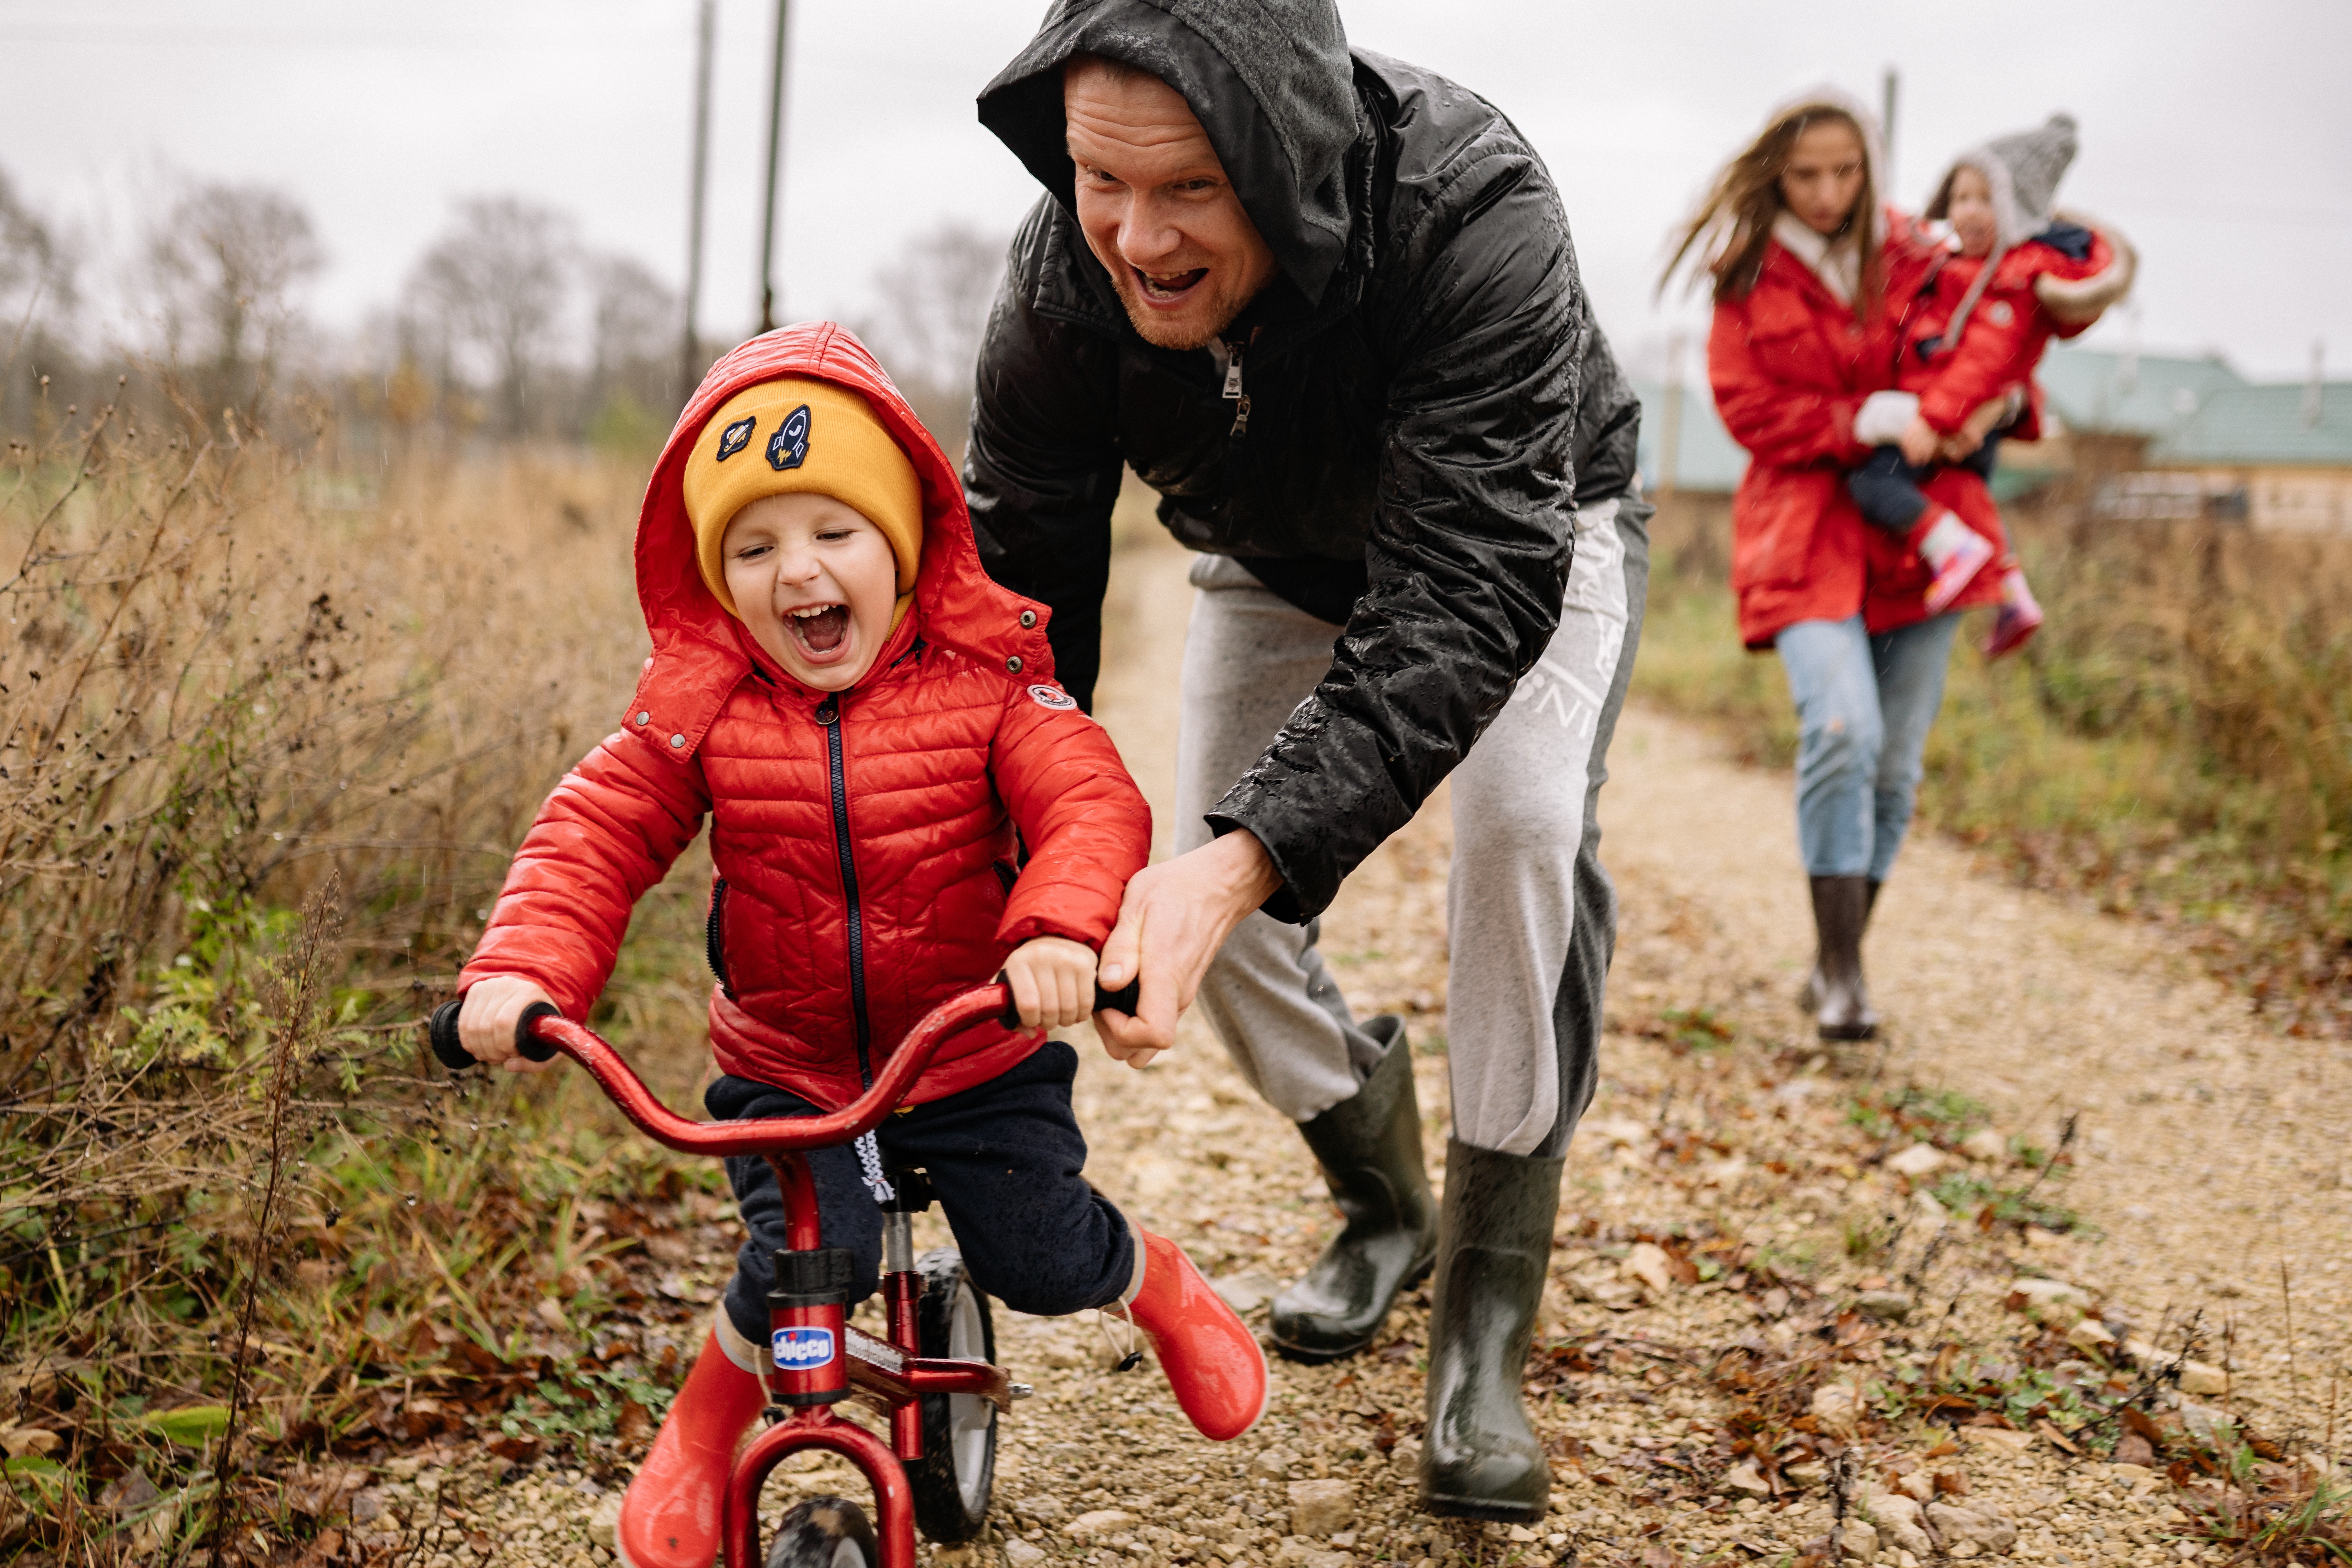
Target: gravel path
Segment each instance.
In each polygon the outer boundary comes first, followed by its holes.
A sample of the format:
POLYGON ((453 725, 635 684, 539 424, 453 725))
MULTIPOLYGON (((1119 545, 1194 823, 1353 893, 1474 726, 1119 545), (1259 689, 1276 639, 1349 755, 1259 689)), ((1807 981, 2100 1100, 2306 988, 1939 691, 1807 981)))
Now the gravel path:
MULTIPOLYGON (((1624 909, 1602 1091, 1572 1152, 1543 1344, 1528 1373, 1557 1477, 1553 1515, 1538 1530, 1441 1524, 1412 1507, 1426 1297, 1404 1303, 1384 1347, 1338 1367, 1276 1365, 1274 1400, 1259 1429, 1223 1447, 1193 1436, 1152 1368, 1115 1374, 1096 1326, 998 1315, 1000 1358, 1040 1391, 1004 1423, 993 1530, 981 1544, 928 1554, 937 1563, 1251 1564, 1785 1562, 1831 1530, 1832 1489, 1797 1436, 1769 1479, 1749 1453, 1755 1429, 1838 1431, 1835 1400, 1938 1352, 2095 1382, 2111 1373, 2088 1347, 2105 1331, 2173 1344, 2200 1311, 2196 1360, 2228 1363, 2229 1389, 2189 1404, 2318 1447, 2352 1343, 2352 1223, 2345 1047, 2277 1036, 2175 953, 2168 935, 2011 889, 1944 844, 1916 841, 1887 896, 1868 952, 1888 1024, 1886 1043, 1836 1060, 1816 1049, 1788 1003, 1810 949, 1784 777, 1738 770, 1686 725, 1638 710, 1621 728, 1603 816, 1624 909), (1856 1112, 1910 1088, 1957 1090, 1990 1107, 1993 1132, 2049 1148, 2078 1115, 2074 1157, 2036 1192, 2083 1216, 2074 1233, 1946 1224, 1924 1192, 1958 1175, 2012 1190, 2031 1180, 1990 1142, 1890 1134, 1856 1112)), ((1181 1048, 1139 1075, 1090 1054, 1077 1084, 1095 1179, 1147 1226, 1176 1237, 1239 1303, 1254 1303, 1313 1257, 1332 1216, 1301 1141, 1244 1089, 1203 1027, 1188 1020, 1181 1048)), ((2159 1472, 2079 1458, 2035 1433, 1931 1426, 1912 1415, 1864 1421, 1856 1507, 1874 1514, 1881 1563, 1995 1553, 2066 1564, 2181 1563, 2200 1551, 2159 1472)), ((407 1460, 369 1493, 378 1540, 426 1568, 605 1563, 613 1482, 551 1465, 499 1468, 447 1452, 407 1460)), ((1326 921, 1326 947, 1360 1010, 1396 1009, 1411 1022, 1433 1166, 1444 1155, 1444 887, 1449 839, 1443 796, 1355 877, 1326 921)), ((1173 760, 1175 661, 1190 599, 1180 551, 1147 547, 1118 557, 1108 623, 1123 641, 1100 710, 1164 820, 1173 760)), ((781 1475, 772 1499, 861 1488, 822 1466, 781 1475)), ((718 1234, 695 1244, 715 1281, 718 1234)))

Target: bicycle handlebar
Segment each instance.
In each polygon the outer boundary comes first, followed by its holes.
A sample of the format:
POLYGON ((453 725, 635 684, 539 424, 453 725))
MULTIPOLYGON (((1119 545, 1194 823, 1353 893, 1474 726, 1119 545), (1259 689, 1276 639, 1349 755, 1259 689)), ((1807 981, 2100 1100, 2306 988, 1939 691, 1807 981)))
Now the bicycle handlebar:
MULTIPOLYGON (((635 1126, 652 1139, 682 1152, 712 1156, 766 1153, 834 1146, 852 1142, 877 1125, 896 1108, 946 1038, 991 1016, 1011 1027, 1019 1024, 1008 985, 999 982, 973 987, 944 1002, 916 1024, 867 1089, 847 1107, 819 1116, 700 1123, 665 1107, 606 1041, 543 1002, 526 1009, 517 1026, 517 1048, 530 1060, 546 1060, 560 1053, 576 1061, 635 1126)), ((455 1072, 478 1064, 458 1038, 459 1001, 449 1001, 435 1010, 429 1033, 435 1055, 455 1072)), ((1132 984, 1117 992, 1097 991, 1097 1010, 1135 1011, 1138 986, 1132 984)))

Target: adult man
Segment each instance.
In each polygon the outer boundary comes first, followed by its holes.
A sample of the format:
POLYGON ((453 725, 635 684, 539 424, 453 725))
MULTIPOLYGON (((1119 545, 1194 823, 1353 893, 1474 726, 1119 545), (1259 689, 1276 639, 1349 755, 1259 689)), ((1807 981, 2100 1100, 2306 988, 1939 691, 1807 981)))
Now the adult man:
POLYGON ((1519 1404, 1518 1379, 1545 1273, 1567 1138, 1590 1095, 1613 911, 1590 816, 1636 637, 1646 567, 1643 509, 1631 497, 1637 410, 1584 303, 1562 209, 1540 160, 1492 106, 1428 71, 1349 47, 1330 0, 1059 0, 1031 44, 981 96, 980 115, 1047 187, 1015 240, 982 355, 965 481, 984 561, 998 579, 1053 606, 1049 632, 1063 685, 1087 701, 1097 671, 1110 514, 1125 463, 1161 493, 1160 521, 1202 556, 1186 657, 1179 761, 1179 857, 1136 879, 1102 962, 1108 985, 1141 973, 1139 1016, 1105 1019, 1107 1044, 1138 1064, 1171 1042, 1176 1012, 1197 995, 1245 1078, 1300 1126, 1348 1222, 1323 1258, 1274 1304, 1276 1347, 1301 1360, 1328 1360, 1370 1344, 1399 1291, 1435 1266, 1422 1494, 1435 1512, 1526 1521, 1544 1511, 1549 1471, 1519 1404), (1395 1017, 1357 1023, 1315 952, 1316 917, 1360 859, 1403 824, 1449 771, 1455 773, 1449 1031, 1455 1127, 1441 1215, 1423 1174, 1409 1050, 1395 1017))

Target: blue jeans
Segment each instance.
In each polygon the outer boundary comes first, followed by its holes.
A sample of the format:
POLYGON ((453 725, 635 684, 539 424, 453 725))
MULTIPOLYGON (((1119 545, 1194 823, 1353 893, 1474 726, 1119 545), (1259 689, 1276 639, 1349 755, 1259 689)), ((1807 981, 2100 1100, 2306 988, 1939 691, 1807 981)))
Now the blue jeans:
POLYGON ((1922 773, 1925 743, 1942 700, 1949 653, 1959 616, 1947 614, 1879 636, 1869 636, 1859 615, 1842 621, 1809 620, 1784 628, 1776 638, 1801 723, 1796 795, 1800 847, 1809 875, 1887 877, 1911 818, 1922 773))

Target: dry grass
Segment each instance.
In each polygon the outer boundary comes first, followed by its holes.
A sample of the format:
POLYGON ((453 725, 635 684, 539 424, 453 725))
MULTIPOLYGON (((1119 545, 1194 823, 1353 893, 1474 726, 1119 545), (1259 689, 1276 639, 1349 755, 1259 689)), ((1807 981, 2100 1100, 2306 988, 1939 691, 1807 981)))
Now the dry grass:
MULTIPOLYGON (((2062 496, 2011 516, 2019 550, 2050 616, 2024 654, 1991 666, 1966 647, 1954 658, 1944 712, 1928 743, 1922 821, 1972 843, 2034 885, 2090 895, 2113 910, 2174 923, 2292 1029, 2341 1032, 2352 1024, 2352 541, 2259 533, 2222 523, 2099 523, 2062 496)), ((1658 519, 1655 569, 1636 692, 1727 726, 1754 760, 1786 766, 1795 752, 1794 718, 1778 660, 1740 651, 1727 587, 1727 513, 1717 504, 1670 505, 1658 519)))
MULTIPOLYGON (((612 725, 645 652, 628 567, 638 474, 561 454, 415 462, 394 474, 339 475, 263 437, 223 443, 107 408, 0 463, 0 1550, 49 1550, 74 1560, 268 1557, 300 1531, 320 1484, 298 1458, 433 1429, 436 1390, 478 1408, 511 1395, 549 1323, 601 1298, 620 1238, 595 1224, 604 1194, 643 1194, 663 1178, 568 1088, 540 1094, 502 1083, 452 1093, 425 1065, 415 1020, 467 952, 520 831, 559 773, 612 725), (445 1139, 449 1116, 509 1135, 445 1139)), ((605 1009, 620 1035, 684 1033, 702 992, 684 961, 699 912, 693 868, 686 867, 649 906, 605 1009)), ((655 1065, 656 1079, 680 1089, 693 1069, 683 1054, 655 1065)))

